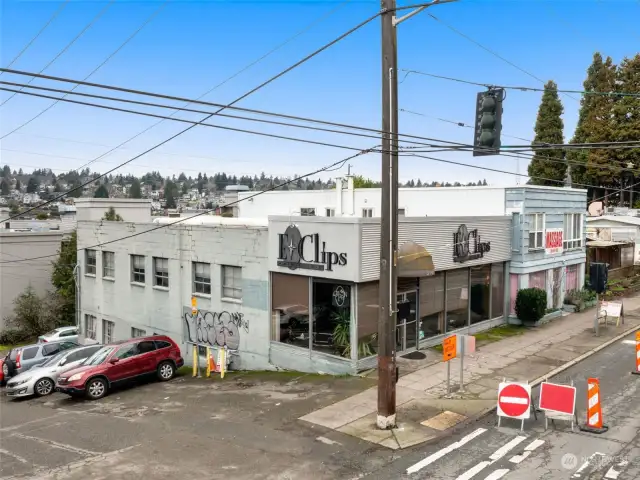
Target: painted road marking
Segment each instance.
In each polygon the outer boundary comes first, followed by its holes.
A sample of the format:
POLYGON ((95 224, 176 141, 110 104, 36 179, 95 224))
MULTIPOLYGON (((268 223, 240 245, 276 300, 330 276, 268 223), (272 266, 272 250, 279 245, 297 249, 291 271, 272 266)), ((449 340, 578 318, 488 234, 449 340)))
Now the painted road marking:
POLYGON ((26 460, 26 459, 18 455, 4 449, 0 448, 0 454, 3 454, 13 458, 21 463, 26 464, 30 463, 26 460))
POLYGON ((411 474, 415 473, 434 462, 464 445, 487 431, 487 429, 480 428, 469 434, 458 441, 434 453, 426 458, 407 468, 406 473, 411 474))
POLYGON ((510 458, 509 461, 515 464, 518 464, 525 460, 534 451, 546 442, 544 440, 536 439, 526 446, 523 453, 519 455, 516 455, 510 458))
POLYGON ((629 345, 633 345, 634 346, 636 345, 636 341, 634 340, 623 340, 621 343, 629 345))
POLYGON ((488 476, 484 479, 487 480, 498 480, 500 479, 510 471, 509 469, 500 469, 493 472, 488 476))
MULTIPOLYGON (((606 473, 604 478, 607 479, 612 480, 616 480, 620 474, 623 472, 615 470, 612 466, 606 473)), ((623 468, 627 465, 628 465, 628 461, 622 461, 616 465, 616 467, 623 468)))
POLYGON ((605 454, 597 452, 596 452, 590 456, 587 460, 587 461, 583 463, 577 471, 573 474, 571 478, 581 478, 584 471, 589 467, 591 463, 597 456, 604 457, 605 457, 605 454))
POLYGON ((457 480, 469 480, 487 467, 501 459, 518 445, 528 438, 524 436, 517 436, 494 452, 490 457, 490 461, 483 461, 473 467, 458 477, 457 480))
POLYGON ((58 442, 51 440, 33 436, 16 433, 11 435, 14 436, 25 439, 30 440, 48 445, 52 447, 64 450, 83 455, 92 456, 99 455, 100 453, 80 448, 70 445, 64 443, 58 442))

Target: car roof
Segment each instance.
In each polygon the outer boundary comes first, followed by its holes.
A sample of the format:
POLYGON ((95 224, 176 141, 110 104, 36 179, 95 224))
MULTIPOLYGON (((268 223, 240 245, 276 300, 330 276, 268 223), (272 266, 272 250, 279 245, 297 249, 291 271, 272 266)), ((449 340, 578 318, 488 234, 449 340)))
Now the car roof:
POLYGON ((169 336, 163 335, 151 335, 153 336, 138 337, 112 342, 106 346, 119 346, 127 344, 135 343, 143 341, 169 341, 173 343, 169 336))
POLYGON ((19 347, 14 348, 14 350, 21 350, 27 348, 35 347, 39 347, 47 345, 56 344, 66 342, 77 343, 73 340, 67 339, 58 339, 43 343, 36 343, 25 345, 23 345, 19 347))

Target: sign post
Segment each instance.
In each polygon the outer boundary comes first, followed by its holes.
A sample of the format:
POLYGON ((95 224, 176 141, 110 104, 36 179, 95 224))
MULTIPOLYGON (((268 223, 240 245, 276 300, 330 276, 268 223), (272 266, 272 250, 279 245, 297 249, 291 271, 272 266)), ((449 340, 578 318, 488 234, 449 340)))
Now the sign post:
POLYGON ((563 385, 550 383, 546 380, 540 385, 539 404, 539 409, 545 411, 545 430, 548 426, 548 420, 559 420, 570 421, 572 431, 574 430, 575 418, 576 390, 572 381, 570 385, 563 385))
POLYGON ((503 381, 499 384, 498 391, 497 413, 498 417, 498 427, 501 427, 501 418, 504 417, 521 420, 521 432, 524 428, 524 420, 530 418, 531 406, 531 387, 529 384, 503 381))
POLYGON ((464 358, 466 354, 471 354, 475 352, 475 337, 470 335, 458 335, 457 346, 457 352, 460 356, 460 381, 459 392, 464 392, 464 358))
POLYGON ((443 344, 443 360, 447 365, 447 394, 451 394, 450 383, 450 378, 451 374, 450 361, 456 357, 457 353, 457 335, 452 335, 444 339, 443 344))

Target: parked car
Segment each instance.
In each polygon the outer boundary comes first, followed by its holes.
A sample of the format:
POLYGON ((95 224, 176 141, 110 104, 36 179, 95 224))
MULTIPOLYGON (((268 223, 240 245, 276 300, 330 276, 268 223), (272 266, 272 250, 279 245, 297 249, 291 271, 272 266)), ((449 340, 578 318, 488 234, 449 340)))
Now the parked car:
POLYGON ((78 343, 77 339, 78 337, 78 331, 77 327, 73 326, 63 327, 57 328, 38 337, 38 343, 43 343, 61 340, 69 340, 74 341, 78 343))
POLYGON ((0 387, 5 385, 5 370, 9 371, 8 370, 8 366, 5 366, 4 363, 5 356, 0 357, 0 387))
POLYGON ((62 351, 51 357, 43 363, 13 377, 7 384, 6 392, 8 396, 14 397, 39 396, 44 396, 53 393, 55 387, 55 383, 59 375, 78 366, 89 357, 102 347, 99 345, 93 345, 89 346, 80 346, 62 351))
POLYGON ((139 337, 104 346, 77 368, 65 372, 59 376, 56 385, 56 390, 74 396, 84 395, 88 398, 94 400, 101 398, 106 395, 111 388, 127 381, 136 380, 144 376, 154 375, 161 381, 166 381, 172 379, 177 369, 184 365, 179 346, 167 336, 158 335, 146 337, 139 337))
POLYGON ((67 350, 78 346, 77 341, 69 340, 50 342, 27 345, 15 348, 10 351, 4 362, 3 369, 6 365, 5 381, 23 372, 27 371, 34 366, 42 363, 50 357, 64 350, 67 350))

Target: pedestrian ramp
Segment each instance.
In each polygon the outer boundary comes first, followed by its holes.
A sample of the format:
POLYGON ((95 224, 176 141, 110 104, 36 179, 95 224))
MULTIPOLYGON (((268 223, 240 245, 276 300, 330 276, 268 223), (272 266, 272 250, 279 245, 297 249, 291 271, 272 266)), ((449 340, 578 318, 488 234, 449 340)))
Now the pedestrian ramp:
POLYGON ((436 478, 440 480, 536 480, 540 479, 561 480, 639 480, 629 468, 633 462, 620 456, 596 452, 585 455, 583 451, 570 452, 572 445, 570 436, 559 442, 557 437, 548 437, 543 434, 537 435, 518 434, 495 428, 479 428, 455 439, 442 448, 429 452, 421 459, 407 465, 401 477, 413 480, 436 478), (564 446, 558 449, 559 443, 564 446))

